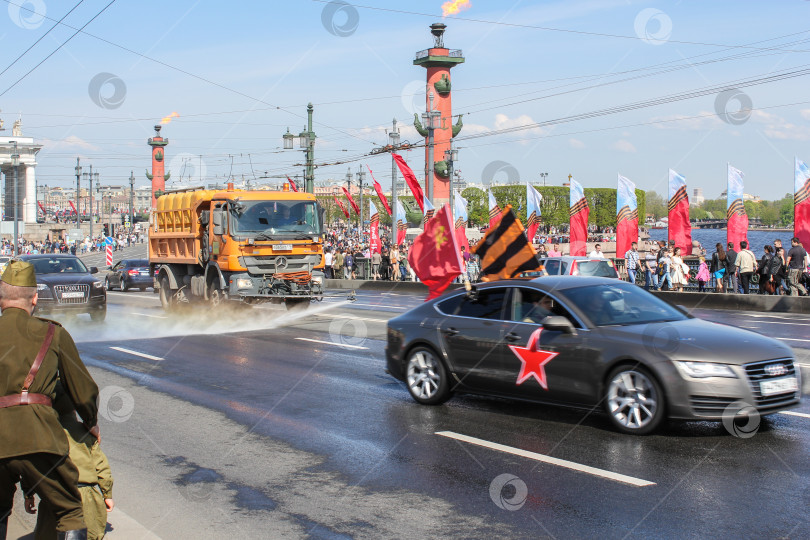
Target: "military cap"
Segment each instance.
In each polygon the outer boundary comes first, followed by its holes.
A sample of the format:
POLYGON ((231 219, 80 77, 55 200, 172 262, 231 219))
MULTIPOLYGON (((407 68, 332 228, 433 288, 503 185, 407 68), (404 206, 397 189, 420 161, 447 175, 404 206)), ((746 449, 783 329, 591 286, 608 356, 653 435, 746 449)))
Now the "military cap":
POLYGON ((8 264, 0 279, 9 285, 21 287, 37 287, 34 266, 30 263, 17 260, 11 260, 8 264))

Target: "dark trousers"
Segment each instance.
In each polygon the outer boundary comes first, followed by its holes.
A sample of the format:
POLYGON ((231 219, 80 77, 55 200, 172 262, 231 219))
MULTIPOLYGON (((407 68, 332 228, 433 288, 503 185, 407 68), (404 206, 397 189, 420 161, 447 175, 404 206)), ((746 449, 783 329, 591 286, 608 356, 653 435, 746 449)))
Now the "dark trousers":
POLYGON ((754 272, 740 272, 739 276, 740 278, 740 284, 743 290, 743 294, 749 294, 750 282, 754 272))
POLYGON ((85 529, 82 508, 82 502, 78 487, 78 472, 74 464, 65 456, 42 453, 36 453, 12 458, 0 459, 0 522, 7 518, 12 510, 14 494, 16 490, 16 483, 21 481, 26 488, 37 495, 51 506, 57 522, 57 532, 85 529))

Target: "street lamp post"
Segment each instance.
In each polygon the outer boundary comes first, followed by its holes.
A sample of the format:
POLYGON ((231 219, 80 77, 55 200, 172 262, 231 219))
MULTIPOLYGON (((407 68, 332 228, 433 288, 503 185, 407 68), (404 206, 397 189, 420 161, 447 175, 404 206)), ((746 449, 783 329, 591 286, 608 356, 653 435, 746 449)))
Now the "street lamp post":
POLYGON ((358 165, 359 170, 357 174, 359 188, 360 214, 360 227, 362 232, 364 225, 364 221, 363 217, 364 213, 363 200, 363 190, 364 186, 365 172, 362 168, 362 165, 358 165))
POLYGON ((131 171, 131 175, 129 179, 130 181, 130 202, 129 206, 130 224, 130 232, 134 227, 134 183, 135 179, 133 170, 131 171))
POLYGON ((433 109, 434 92, 429 92, 429 111, 422 113, 423 121, 428 132, 428 157, 426 187, 426 195, 429 201, 433 204, 433 190, 434 168, 434 130, 440 127, 438 120, 441 116, 441 112, 433 109))
POLYGON ((452 210, 453 206, 453 182, 454 166, 454 162, 458 160, 458 150, 452 147, 452 140, 451 143, 451 150, 446 150, 444 156, 445 160, 448 164, 449 180, 449 201, 452 210))
POLYGON ((11 156, 12 165, 14 170, 14 185, 13 208, 13 217, 14 221, 13 230, 14 237, 13 244, 13 254, 15 257, 19 255, 19 247, 18 243, 19 239, 18 222, 18 167, 20 163, 20 156, 18 152, 17 141, 12 141, 15 150, 11 156))
POLYGON ((546 185, 546 177, 547 177, 549 173, 547 172, 542 172, 540 173, 539 173, 542 179, 544 188, 546 185))
MULTIPOLYGON (((352 185, 353 175, 352 175, 350 167, 347 170, 346 178, 347 184, 347 189, 350 196, 352 192, 352 185)), ((351 224, 351 219, 349 219, 349 227, 351 224)))
POLYGON ((79 195, 80 197, 80 180, 82 173, 82 168, 80 165, 80 159, 81 158, 77 157, 77 163, 75 168, 76 180, 76 186, 77 188, 75 197, 77 206, 76 227, 79 231, 81 229, 79 207, 80 209, 79 195))
POLYGON ((392 130, 388 133, 391 146, 392 164, 392 208, 394 215, 394 222, 396 218, 397 196, 398 198, 397 189, 397 166, 396 161, 393 156, 400 143, 400 132, 397 126, 397 121, 394 117, 392 130))
MULTIPOLYGON (((297 135, 299 139, 299 148, 303 150, 305 154, 306 169, 305 170, 305 191, 308 193, 314 193, 314 147, 316 136, 313 130, 313 106, 310 102, 307 107, 308 123, 304 130, 297 135)), ((283 142, 283 148, 287 150, 293 149, 296 136, 290 132, 288 128, 286 133, 282 136, 283 142)))

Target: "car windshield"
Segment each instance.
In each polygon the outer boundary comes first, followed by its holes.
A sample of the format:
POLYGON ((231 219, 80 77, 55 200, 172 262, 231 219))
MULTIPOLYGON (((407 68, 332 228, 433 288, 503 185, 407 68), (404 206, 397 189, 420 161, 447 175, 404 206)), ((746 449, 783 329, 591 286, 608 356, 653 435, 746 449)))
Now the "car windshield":
POLYGON ((318 208, 316 203, 312 201, 241 201, 231 205, 231 233, 239 234, 263 233, 267 235, 290 233, 300 233, 310 235, 320 235, 320 224, 318 208))
POLYGON ((87 267, 77 258, 39 258, 28 261, 33 264, 36 274, 76 273, 88 273, 87 267))
POLYGON ((146 267, 149 265, 148 260, 132 260, 128 262, 127 266, 130 267, 146 267))
POLYGON ((627 325, 686 320, 685 315, 664 301, 636 286, 620 282, 619 283, 571 288, 560 291, 571 303, 581 310, 595 326, 627 325))
POLYGON ((602 261, 576 261, 576 275, 599 277, 617 278, 617 273, 611 261, 606 260, 602 261))

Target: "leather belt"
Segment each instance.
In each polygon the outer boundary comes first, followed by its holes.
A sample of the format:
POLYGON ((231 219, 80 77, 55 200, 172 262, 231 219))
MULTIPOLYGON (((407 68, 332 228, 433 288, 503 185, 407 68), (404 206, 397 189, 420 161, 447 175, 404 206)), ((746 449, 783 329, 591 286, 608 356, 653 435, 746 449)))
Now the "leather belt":
POLYGON ((49 324, 45 339, 41 346, 39 351, 24 382, 21 393, 0 397, 0 408, 4 408, 23 405, 39 404, 48 406, 52 406, 52 401, 50 397, 44 394, 30 393, 28 391, 39 370, 52 341, 55 331, 55 325, 50 323, 49 324))

